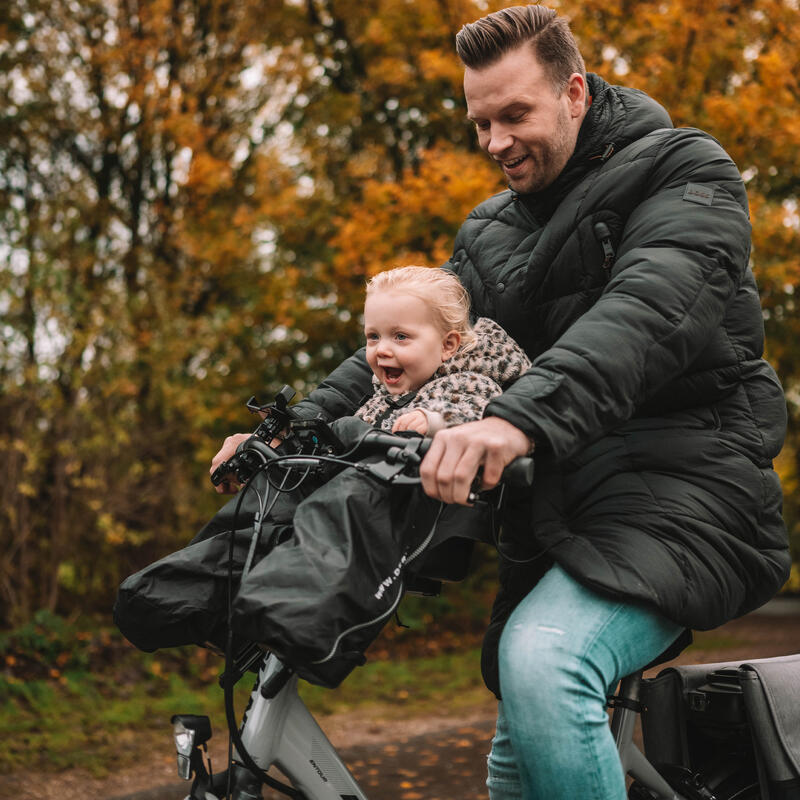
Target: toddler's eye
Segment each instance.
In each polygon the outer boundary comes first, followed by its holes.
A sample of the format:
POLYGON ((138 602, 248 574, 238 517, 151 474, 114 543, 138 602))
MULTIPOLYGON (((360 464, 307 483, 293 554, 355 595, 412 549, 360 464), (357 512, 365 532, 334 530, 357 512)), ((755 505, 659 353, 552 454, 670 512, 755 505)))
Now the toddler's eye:
POLYGON ((402 341, 407 339, 408 337, 406 334, 397 332, 394 337, 398 340, 402 341))
POLYGON ((368 342, 372 342, 377 341, 379 337, 376 333, 367 333, 366 335, 366 339, 368 342))

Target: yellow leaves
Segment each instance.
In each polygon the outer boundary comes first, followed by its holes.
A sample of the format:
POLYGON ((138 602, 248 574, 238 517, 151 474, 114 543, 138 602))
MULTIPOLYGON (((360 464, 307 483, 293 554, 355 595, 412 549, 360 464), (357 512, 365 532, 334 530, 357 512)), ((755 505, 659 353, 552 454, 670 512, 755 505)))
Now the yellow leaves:
POLYGON ((368 22, 365 28, 363 36, 364 40, 370 44, 381 47, 387 44, 391 41, 391 35, 382 21, 377 18, 371 18, 368 22))
POLYGON ((113 547, 119 547, 125 545, 135 545, 140 544, 146 541, 150 538, 150 534, 140 531, 131 530, 124 524, 115 519, 111 513, 107 512, 102 512, 98 514, 96 526, 103 536, 103 541, 113 547))
POLYGON ((397 183, 374 180, 365 182, 361 202, 348 209, 347 216, 339 219, 339 230, 333 241, 337 251, 333 267, 338 274, 370 276, 392 266, 415 263, 437 266, 449 257, 454 234, 468 212, 476 205, 501 187, 497 170, 481 155, 460 152, 450 147, 440 146, 422 154, 418 170, 407 169, 397 183))
POLYGON ((425 80, 432 81, 444 80, 456 87, 461 86, 463 75, 463 68, 454 54, 447 54, 438 49, 426 49, 420 54, 419 67, 425 80))
POLYGON ((195 153, 192 158, 188 179, 188 186, 195 192, 202 194, 212 194, 222 189, 230 186, 232 178, 232 169, 230 163, 214 157, 208 152, 201 151, 195 153))
POLYGON ((370 83, 375 87, 385 86, 392 87, 403 87, 413 74, 412 67, 406 60, 398 58, 387 57, 377 59, 370 64, 369 71, 370 83))

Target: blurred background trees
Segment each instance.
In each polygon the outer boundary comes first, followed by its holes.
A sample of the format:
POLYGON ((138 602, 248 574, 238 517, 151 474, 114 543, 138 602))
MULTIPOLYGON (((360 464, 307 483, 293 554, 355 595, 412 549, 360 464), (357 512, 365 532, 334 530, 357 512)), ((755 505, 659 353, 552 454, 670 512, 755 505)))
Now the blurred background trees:
MULTIPOLYGON (((220 504, 207 482, 207 465, 225 434, 254 426, 241 404, 253 392, 266 399, 286 382, 304 393, 360 343, 360 309, 365 278, 388 266, 446 261, 454 233, 468 210, 502 187, 499 174, 478 151, 465 114, 453 37, 462 24, 509 3, 453 0, 16 0, 0 7, 0 471, 0 626, 26 621, 36 609, 109 611, 120 578, 185 542, 220 504)), ((763 295, 770 358, 786 385, 793 425, 780 465, 787 492, 786 515, 799 555, 797 493, 798 322, 793 305, 798 276, 799 88, 795 66, 800 20, 794 0, 631 1, 565 0, 557 5, 571 19, 590 70, 648 92, 666 106, 676 124, 708 129, 730 151, 748 183, 754 230, 753 262, 763 295)))

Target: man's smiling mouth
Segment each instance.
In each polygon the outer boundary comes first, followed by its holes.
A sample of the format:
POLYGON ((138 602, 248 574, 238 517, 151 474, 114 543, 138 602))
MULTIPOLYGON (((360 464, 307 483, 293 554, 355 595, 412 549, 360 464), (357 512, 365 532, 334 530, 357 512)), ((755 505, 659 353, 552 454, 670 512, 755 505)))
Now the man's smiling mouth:
POLYGON ((529 157, 526 154, 515 159, 501 162, 502 166, 507 169, 513 169, 518 166, 529 157))

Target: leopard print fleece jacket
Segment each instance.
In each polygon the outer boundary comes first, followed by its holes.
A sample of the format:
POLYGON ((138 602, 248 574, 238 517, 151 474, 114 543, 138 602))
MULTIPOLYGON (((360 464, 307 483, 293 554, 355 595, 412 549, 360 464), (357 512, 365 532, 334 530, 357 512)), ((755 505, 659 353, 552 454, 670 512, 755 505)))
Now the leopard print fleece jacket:
POLYGON ((441 414, 447 427, 482 418, 484 409, 492 397, 501 394, 504 386, 514 381, 531 366, 530 360, 512 338, 493 319, 479 318, 473 328, 477 341, 474 347, 467 351, 459 349, 454 356, 442 364, 426 383, 417 390, 398 397, 390 394, 385 386, 373 375, 374 394, 354 414, 376 427, 389 431, 400 416, 417 409, 441 414))

